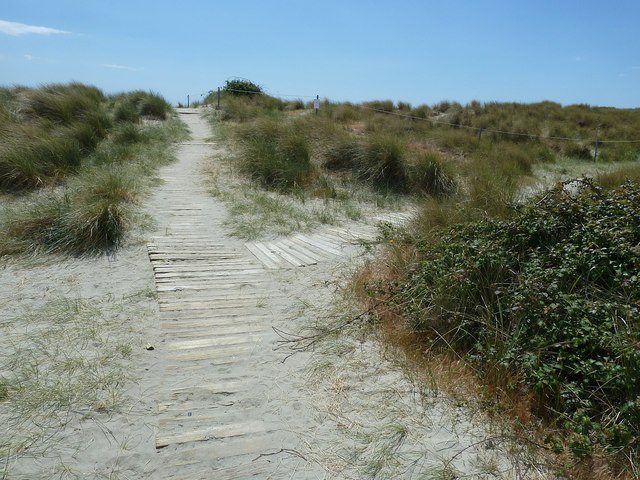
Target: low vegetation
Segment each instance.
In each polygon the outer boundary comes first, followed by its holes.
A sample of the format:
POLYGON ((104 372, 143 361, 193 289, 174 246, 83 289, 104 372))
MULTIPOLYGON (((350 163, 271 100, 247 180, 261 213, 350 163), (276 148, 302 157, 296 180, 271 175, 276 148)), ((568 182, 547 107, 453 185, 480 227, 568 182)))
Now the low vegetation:
POLYGON ((139 91, 106 97, 98 88, 76 83, 50 85, 37 89, 19 88, 0 90, 0 190, 7 200, 0 216, 0 225, 4 234, 0 242, 0 255, 31 253, 38 251, 68 253, 79 255, 114 251, 134 222, 135 204, 155 167, 171 159, 169 142, 186 134, 178 121, 171 118, 171 106, 157 94, 139 91))
POLYGON ((567 184, 555 187, 516 209, 508 219, 489 218, 463 225, 455 225, 441 231, 438 238, 402 237, 415 249, 417 260, 393 283, 386 283, 370 292, 401 315, 412 331, 426 338, 430 348, 455 352, 471 361, 482 379, 497 383, 505 391, 516 392, 549 427, 558 431, 546 439, 549 445, 559 451, 566 449, 580 459, 598 452, 635 460, 638 452, 640 433, 640 359, 639 342, 640 268, 640 219, 636 207, 640 194, 640 185, 631 182, 607 191, 588 181, 575 184, 576 192, 569 192, 567 184))
POLYGON ((558 454, 560 472, 578 478, 630 478, 638 473, 640 409, 640 367, 638 322, 640 218, 637 214, 640 170, 640 111, 579 105, 564 107, 551 101, 534 104, 442 102, 429 107, 380 101, 358 105, 323 102, 317 116, 310 107, 256 93, 249 96, 222 95, 222 109, 212 116, 220 136, 237 142, 235 160, 238 170, 267 191, 308 201, 312 198, 353 201, 344 185, 359 185, 380 197, 422 202, 416 221, 405 229, 384 228, 384 239, 390 246, 382 279, 372 273, 358 284, 370 305, 375 307, 386 328, 404 332, 418 352, 436 352, 466 361, 490 396, 505 405, 517 403, 523 428, 539 431, 539 443, 558 454))

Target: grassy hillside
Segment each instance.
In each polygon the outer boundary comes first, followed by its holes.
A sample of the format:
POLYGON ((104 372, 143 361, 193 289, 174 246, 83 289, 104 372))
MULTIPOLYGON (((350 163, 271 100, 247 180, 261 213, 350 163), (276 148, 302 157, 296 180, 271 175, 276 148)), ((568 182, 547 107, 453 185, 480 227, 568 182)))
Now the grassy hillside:
POLYGON ((542 444, 559 455, 559 470, 576 478, 630 478, 637 474, 640 429, 640 340, 638 272, 640 268, 640 218, 638 211, 640 183, 640 109, 624 110, 577 105, 564 107, 549 101, 531 105, 473 102, 465 106, 450 102, 417 107, 382 100, 358 105, 324 102, 317 115, 301 101, 288 102, 262 95, 226 95, 215 117, 224 136, 235 141, 237 168, 263 188, 286 195, 347 201, 354 183, 381 195, 420 202, 418 219, 406 229, 385 228, 385 241, 391 246, 379 267, 371 267, 359 284, 366 302, 376 308, 386 328, 399 330, 426 362, 434 353, 466 361, 490 396, 506 411, 518 411, 526 429, 537 429, 542 444))
POLYGON ((133 221, 136 201, 143 185, 147 184, 154 165, 170 159, 168 144, 184 132, 177 122, 171 119, 171 106, 158 95, 141 91, 108 96, 95 87, 76 83, 49 85, 36 89, 18 87, 0 89, 0 190, 3 200, 0 222, 3 234, 0 240, 0 256, 41 251, 85 254, 111 251, 117 247, 133 221))

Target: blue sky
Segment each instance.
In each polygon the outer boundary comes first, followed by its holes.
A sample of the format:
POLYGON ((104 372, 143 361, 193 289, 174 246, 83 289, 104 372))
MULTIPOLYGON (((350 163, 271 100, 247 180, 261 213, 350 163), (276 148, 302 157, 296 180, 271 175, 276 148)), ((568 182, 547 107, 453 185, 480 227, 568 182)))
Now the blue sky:
POLYGON ((640 2, 636 0, 369 0, 327 0, 316 2, 305 0, 180 0, 3 0, 0 9, 0 85, 38 85, 55 82, 79 81, 94 84, 109 93, 138 89, 157 91, 173 102, 199 99, 201 94, 224 84, 225 80, 236 76, 251 79, 273 95, 312 96, 357 102, 378 99, 402 100, 417 105, 449 100, 465 103, 471 100, 531 102, 549 100, 565 104, 581 103, 628 108, 640 107, 640 2))

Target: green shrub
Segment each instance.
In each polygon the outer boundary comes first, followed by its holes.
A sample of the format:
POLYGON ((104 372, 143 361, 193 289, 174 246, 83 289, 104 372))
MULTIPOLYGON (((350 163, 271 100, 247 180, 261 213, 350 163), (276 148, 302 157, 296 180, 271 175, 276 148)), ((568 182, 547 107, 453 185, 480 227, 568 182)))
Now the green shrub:
POLYGON ((247 96, 252 97, 263 93, 262 88, 258 85, 248 80, 242 79, 235 79, 231 80, 227 80, 223 89, 224 92, 232 96, 247 96))
POLYGON ((425 105, 421 105, 417 107, 412 109, 411 110, 409 114, 414 117, 425 119, 429 118, 431 115, 431 110, 429 106, 425 105))
POLYGON ((342 123, 348 123, 353 122, 359 120, 362 116, 358 108, 352 105, 348 104, 340 104, 332 108, 330 113, 331 119, 337 122, 342 123))
POLYGON ((480 371, 494 377, 492 370, 512 372, 510 378, 519 378, 522 384, 511 387, 535 393, 542 416, 551 420, 566 433, 567 443, 577 456, 589 454, 596 445, 615 452, 621 449, 636 455, 640 446, 640 352, 637 347, 640 336, 640 257, 636 249, 640 242, 640 217, 636 211, 640 196, 640 185, 629 183, 606 193, 588 182, 581 182, 573 194, 568 195, 563 185, 539 196, 508 220, 489 219, 451 228, 439 235, 425 235, 426 242, 418 245, 421 258, 415 269, 407 274, 405 282, 392 291, 395 304, 418 332, 436 331, 435 340, 477 362, 480 371))
POLYGON ((103 198, 92 199, 91 203, 79 204, 71 203, 68 197, 53 196, 39 200, 39 205, 30 205, 20 218, 7 227, 8 237, 19 240, 2 248, 3 253, 35 252, 56 253, 70 253, 76 255, 90 255, 100 253, 111 252, 119 246, 126 228, 126 218, 128 214, 128 208, 120 202, 113 202, 103 198))
POLYGON ((535 162, 534 152, 530 145, 526 144, 519 144, 504 142, 494 145, 490 155, 490 162, 495 165, 501 165, 500 170, 505 173, 512 168, 515 169, 513 176, 531 174, 532 170, 532 166, 535 162))

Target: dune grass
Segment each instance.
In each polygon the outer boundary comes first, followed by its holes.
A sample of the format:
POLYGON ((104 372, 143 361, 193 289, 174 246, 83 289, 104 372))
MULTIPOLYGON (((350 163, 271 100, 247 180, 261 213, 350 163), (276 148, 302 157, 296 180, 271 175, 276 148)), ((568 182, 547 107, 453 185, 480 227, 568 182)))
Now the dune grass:
POLYGON ((4 353, 0 360, 0 473, 5 478, 13 478, 15 462, 26 457, 48 456, 58 448, 61 436, 69 434, 70 424, 76 426, 94 421, 98 424, 106 418, 130 405, 126 387, 135 378, 130 365, 132 354, 141 349, 142 340, 139 335, 139 326, 130 322, 130 314, 145 315, 142 307, 133 301, 98 296, 90 299, 60 297, 16 317, 3 318, 0 322, 4 353))
POLYGON ((125 235, 136 222, 135 205, 156 168, 171 159, 170 143, 186 134, 176 119, 167 119, 160 123, 141 123, 141 118, 166 118, 169 106, 160 96, 138 92, 108 97, 94 87, 74 83, 67 85, 52 85, 36 89, 6 90, 2 106, 6 120, 0 127, 0 189, 18 199, 0 211, 0 224, 5 234, 0 240, 0 256, 41 252, 68 253, 78 255, 114 252, 120 245, 125 235))

